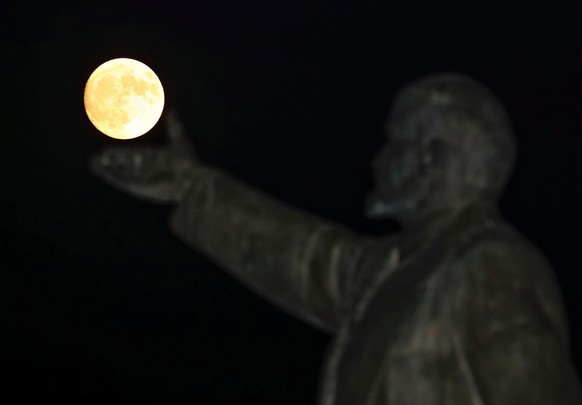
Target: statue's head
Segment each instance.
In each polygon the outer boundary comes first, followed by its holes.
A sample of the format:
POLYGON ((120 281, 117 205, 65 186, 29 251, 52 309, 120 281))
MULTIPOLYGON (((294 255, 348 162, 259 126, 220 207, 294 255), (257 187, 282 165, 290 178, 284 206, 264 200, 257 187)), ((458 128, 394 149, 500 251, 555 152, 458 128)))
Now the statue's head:
POLYGON ((385 127, 388 141, 373 160, 376 188, 369 197, 367 213, 370 218, 389 217, 404 221, 414 220, 438 211, 452 209, 475 202, 496 202, 505 185, 514 164, 516 150, 513 132, 508 116, 503 106, 491 91, 473 79, 462 75, 449 73, 429 76, 414 82, 403 89, 396 97, 385 127))

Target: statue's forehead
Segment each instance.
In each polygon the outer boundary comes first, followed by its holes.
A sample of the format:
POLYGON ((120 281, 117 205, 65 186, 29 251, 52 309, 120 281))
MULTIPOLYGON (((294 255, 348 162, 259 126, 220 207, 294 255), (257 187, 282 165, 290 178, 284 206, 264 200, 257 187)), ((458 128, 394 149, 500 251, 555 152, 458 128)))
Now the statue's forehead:
POLYGON ((438 122, 439 112, 448 111, 455 102, 454 95, 436 88, 430 89, 419 89, 411 88, 399 95, 395 100, 389 115, 384 126, 384 131, 390 140, 394 140, 412 142, 419 142, 426 141, 426 137, 433 131, 428 130, 427 126, 438 126, 438 122))
POLYGON ((418 141, 418 132, 415 127, 418 124, 411 120, 405 120, 399 119, 400 117, 389 116, 384 126, 384 132, 389 142, 401 141, 412 142, 418 141))
POLYGON ((393 109, 384 124, 384 133, 386 134, 388 141, 395 142, 393 141, 408 142, 416 142, 420 141, 421 131, 421 117, 418 113, 411 110, 393 109))

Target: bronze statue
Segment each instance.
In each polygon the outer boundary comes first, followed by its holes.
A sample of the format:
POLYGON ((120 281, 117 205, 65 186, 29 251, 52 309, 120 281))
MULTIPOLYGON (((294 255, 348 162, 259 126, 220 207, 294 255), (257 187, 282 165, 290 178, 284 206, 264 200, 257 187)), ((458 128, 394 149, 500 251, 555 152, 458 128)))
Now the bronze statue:
POLYGON ((362 237, 345 228, 288 206, 232 178, 220 170, 199 163, 175 116, 169 115, 170 146, 161 149, 131 148, 108 149, 90 161, 94 173, 122 190, 148 200, 177 204, 170 225, 177 236, 209 257, 243 283, 286 310, 335 336, 325 367, 319 401, 323 405, 465 405, 582 404, 581 386, 570 358, 568 332, 560 294, 548 262, 536 248, 501 218, 495 205, 516 159, 512 127, 503 106, 489 90, 471 78, 455 74, 438 74, 413 82, 398 94, 386 126, 388 142, 374 160, 376 190, 369 196, 366 210, 369 217, 393 217, 402 223, 401 233, 384 238, 362 237))

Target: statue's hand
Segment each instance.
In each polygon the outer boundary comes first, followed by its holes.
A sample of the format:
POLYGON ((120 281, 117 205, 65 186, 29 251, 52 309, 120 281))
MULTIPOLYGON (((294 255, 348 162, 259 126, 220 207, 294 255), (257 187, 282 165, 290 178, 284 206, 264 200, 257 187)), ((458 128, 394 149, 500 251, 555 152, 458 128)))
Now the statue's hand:
POLYGON ((131 195, 151 202, 162 203, 174 203, 179 201, 189 185, 189 171, 199 164, 194 146, 184 133, 182 125, 174 112, 170 111, 167 115, 166 120, 167 131, 169 136, 169 142, 167 146, 159 148, 139 146, 118 147, 108 148, 90 158, 89 166, 93 173, 111 185, 131 195))

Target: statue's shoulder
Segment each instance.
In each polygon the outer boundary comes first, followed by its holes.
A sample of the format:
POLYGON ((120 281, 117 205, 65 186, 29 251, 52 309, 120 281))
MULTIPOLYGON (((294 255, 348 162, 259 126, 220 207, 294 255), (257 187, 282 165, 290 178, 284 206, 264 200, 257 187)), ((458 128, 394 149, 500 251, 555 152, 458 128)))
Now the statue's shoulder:
POLYGON ((506 261, 513 260, 527 262, 533 261, 542 266, 548 266, 548 262, 538 248, 500 215, 494 207, 488 206, 479 206, 470 208, 461 215, 449 230, 448 241, 454 253, 453 257, 458 260, 469 260, 484 256, 506 261))
POLYGON ((459 242, 458 249, 459 256, 470 257, 478 257, 483 256, 498 260, 507 261, 511 261, 514 266, 518 268, 522 267, 531 268, 532 266, 547 269, 551 266, 544 255, 539 248, 513 226, 509 223, 501 219, 497 219, 483 222, 468 230, 459 242))
POLYGON ((468 233, 464 244, 459 244, 449 278, 457 286, 452 289, 465 299, 460 299, 462 311, 485 320, 490 319, 493 326, 500 322, 507 325, 522 322, 534 324, 543 324, 557 331, 565 339, 566 332, 562 301, 559 287, 550 263, 541 251, 536 246, 509 223, 501 220, 481 224, 468 233))

